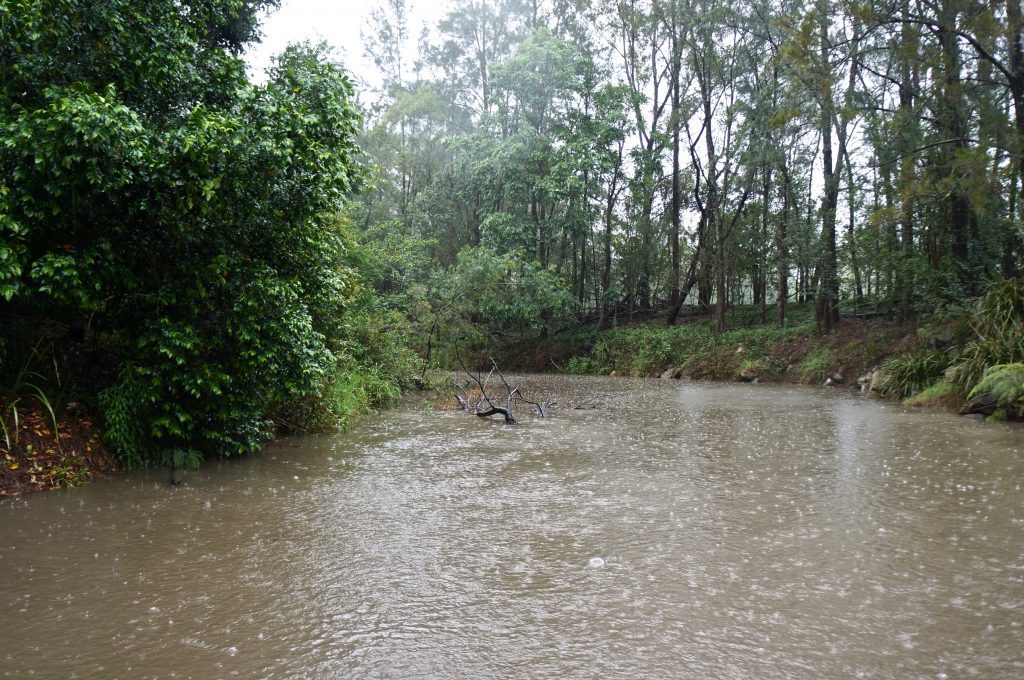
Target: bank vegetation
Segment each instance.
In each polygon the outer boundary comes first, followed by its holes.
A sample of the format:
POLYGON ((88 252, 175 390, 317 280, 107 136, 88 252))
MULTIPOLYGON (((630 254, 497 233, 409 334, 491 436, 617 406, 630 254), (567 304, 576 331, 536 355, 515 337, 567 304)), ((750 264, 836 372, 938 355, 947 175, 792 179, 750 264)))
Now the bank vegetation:
POLYGON ((885 394, 973 407, 994 417, 1016 417, 1021 408, 1021 198, 1024 181, 1024 37, 1019 2, 899 1, 866 5, 832 0, 601 0, 597 2, 486 0, 458 3, 423 34, 413 27, 405 0, 384 0, 375 9, 362 46, 377 73, 351 74, 324 45, 291 45, 256 83, 242 59, 277 0, 13 0, 0 5, 0 439, 5 489, 74 484, 98 469, 159 464, 177 467, 253 451, 276 432, 337 429, 460 357, 514 357, 535 369, 761 380, 780 378, 850 384, 877 367, 885 394))

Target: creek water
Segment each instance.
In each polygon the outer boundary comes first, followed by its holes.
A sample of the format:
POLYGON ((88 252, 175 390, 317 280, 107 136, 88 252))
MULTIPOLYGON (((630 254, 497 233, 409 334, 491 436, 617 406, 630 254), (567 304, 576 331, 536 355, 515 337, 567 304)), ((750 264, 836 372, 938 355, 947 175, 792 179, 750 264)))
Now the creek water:
POLYGON ((80 678, 350 678, 627 678, 1023 677, 1024 665, 1024 430, 933 413, 906 412, 897 405, 831 390, 603 378, 523 377, 528 396, 556 399, 567 407, 594 396, 593 409, 560 408, 544 419, 524 415, 519 426, 411 405, 375 416, 345 435, 285 438, 253 456, 206 466, 172 489, 164 472, 133 473, 104 479, 76 489, 27 497, 0 504, 0 673, 8 677, 80 678))

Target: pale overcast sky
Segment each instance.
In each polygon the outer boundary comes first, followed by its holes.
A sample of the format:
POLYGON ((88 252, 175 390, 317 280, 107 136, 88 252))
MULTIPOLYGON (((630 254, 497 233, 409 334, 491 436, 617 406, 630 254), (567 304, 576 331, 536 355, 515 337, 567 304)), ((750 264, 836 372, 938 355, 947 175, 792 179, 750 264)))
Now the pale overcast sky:
MULTIPOLYGON (((271 57, 280 53, 289 43, 307 40, 314 42, 323 40, 335 48, 337 56, 354 75, 371 81, 375 79, 372 66, 363 56, 363 45, 359 33, 366 30, 372 9, 378 5, 380 0, 283 0, 280 9, 272 12, 262 23, 263 41, 245 54, 252 77, 258 81, 264 80, 263 72, 270 64, 271 57)), ((436 0, 406 1, 410 13, 409 32, 413 42, 419 35, 422 24, 434 26, 449 3, 436 0)))

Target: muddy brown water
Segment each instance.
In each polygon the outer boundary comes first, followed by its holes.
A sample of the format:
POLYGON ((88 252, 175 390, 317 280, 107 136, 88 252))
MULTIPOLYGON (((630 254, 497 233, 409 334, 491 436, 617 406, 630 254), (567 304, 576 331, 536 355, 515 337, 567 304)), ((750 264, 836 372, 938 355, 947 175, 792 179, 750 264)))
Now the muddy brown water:
POLYGON ((709 385, 609 378, 526 377, 529 392, 568 403, 599 395, 595 410, 557 410, 547 419, 524 417, 520 427, 412 405, 382 414, 345 435, 284 439, 256 455, 189 472, 184 487, 169 488, 165 473, 128 474, 68 490, 0 504, 0 675, 21 678, 511 678, 895 678, 1024 678, 1024 430, 932 413, 906 412, 898 406, 836 391, 768 386, 709 385))

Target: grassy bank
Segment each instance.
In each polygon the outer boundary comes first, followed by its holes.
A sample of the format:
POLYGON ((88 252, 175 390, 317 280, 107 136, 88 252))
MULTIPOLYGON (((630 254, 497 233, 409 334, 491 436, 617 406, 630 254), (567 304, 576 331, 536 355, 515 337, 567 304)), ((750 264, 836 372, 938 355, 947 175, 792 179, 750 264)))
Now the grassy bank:
POLYGON ((685 322, 669 327, 660 319, 597 330, 594 326, 578 326, 542 339, 506 346, 500 353, 505 366, 518 370, 752 382, 780 382, 845 386, 859 389, 864 385, 885 397, 901 400, 909 406, 935 407, 1002 420, 1020 420, 1024 412, 1024 288, 1019 280, 996 283, 974 305, 954 313, 935 315, 911 323, 875 318, 844 317, 833 332, 823 335, 816 330, 809 306, 795 306, 790 316, 794 323, 781 328, 757 323, 759 311, 751 308, 733 310, 726 332, 713 332, 708 317, 691 315, 685 322))
POLYGON ((737 309, 730 318, 730 327, 723 333, 713 332, 706 317, 694 316, 675 326, 666 326, 661 319, 609 328, 598 333, 593 326, 580 327, 533 343, 523 343, 503 352, 507 364, 521 370, 564 371, 569 373, 688 378, 727 381, 787 382, 813 384, 827 381, 856 384, 857 377, 867 372, 914 341, 915 325, 881 320, 844 319, 833 334, 822 336, 817 333, 813 322, 806 317, 810 306, 795 309, 796 322, 781 328, 753 323, 757 317, 757 309, 737 309))

